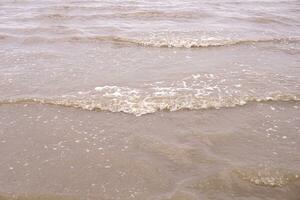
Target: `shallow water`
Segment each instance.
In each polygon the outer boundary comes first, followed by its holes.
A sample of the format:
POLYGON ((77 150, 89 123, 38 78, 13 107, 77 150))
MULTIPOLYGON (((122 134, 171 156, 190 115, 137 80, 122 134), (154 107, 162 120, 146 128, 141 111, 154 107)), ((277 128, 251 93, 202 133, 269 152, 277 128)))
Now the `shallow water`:
POLYGON ((17 1, 3 0, 0 4, 0 199, 135 199, 156 200, 225 199, 250 200, 266 199, 283 200, 300 200, 300 137, 300 78, 300 22, 299 1, 281 1, 277 0, 247 1, 222 0, 216 1, 104 1, 17 1))

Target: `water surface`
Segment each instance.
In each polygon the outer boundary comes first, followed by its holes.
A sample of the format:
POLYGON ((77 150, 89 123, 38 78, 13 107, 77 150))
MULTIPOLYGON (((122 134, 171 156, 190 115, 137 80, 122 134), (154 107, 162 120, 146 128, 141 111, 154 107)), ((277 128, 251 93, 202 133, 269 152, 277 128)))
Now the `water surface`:
POLYGON ((247 200, 269 199, 280 200, 300 200, 300 159, 299 155, 300 145, 300 103, 300 22, 299 1, 289 0, 248 0, 242 1, 232 0, 138 1, 118 0, 114 1, 2 0, 0 7, 0 199, 104 199, 187 200, 202 199, 224 200, 228 199, 247 200))

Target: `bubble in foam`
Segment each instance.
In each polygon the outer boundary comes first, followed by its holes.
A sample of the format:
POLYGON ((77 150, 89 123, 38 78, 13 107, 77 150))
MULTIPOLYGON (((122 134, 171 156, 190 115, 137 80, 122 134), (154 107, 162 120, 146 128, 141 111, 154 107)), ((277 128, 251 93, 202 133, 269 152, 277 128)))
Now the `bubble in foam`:
POLYGON ((297 172, 281 169, 276 169, 265 167, 266 168, 250 169, 241 169, 234 171, 241 179, 249 182, 253 184, 263 186, 278 187, 282 187, 294 182, 299 179, 299 172, 297 172))

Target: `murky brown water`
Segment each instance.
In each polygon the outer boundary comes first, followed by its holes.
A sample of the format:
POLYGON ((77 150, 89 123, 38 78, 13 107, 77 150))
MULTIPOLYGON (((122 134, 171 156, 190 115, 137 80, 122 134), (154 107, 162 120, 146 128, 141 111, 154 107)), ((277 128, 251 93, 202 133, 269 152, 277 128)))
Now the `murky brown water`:
POLYGON ((300 67, 300 22, 299 1, 266 0, 262 1, 195 1, 191 0, 181 1, 56 1, 2 0, 0 7, 0 199, 32 200, 37 199, 95 199, 186 200, 300 200, 300 67))

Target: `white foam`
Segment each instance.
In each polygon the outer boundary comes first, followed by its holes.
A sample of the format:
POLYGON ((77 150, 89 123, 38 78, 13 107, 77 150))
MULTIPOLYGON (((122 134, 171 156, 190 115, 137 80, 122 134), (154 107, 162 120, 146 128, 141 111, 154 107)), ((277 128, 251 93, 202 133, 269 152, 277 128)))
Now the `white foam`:
MULTIPOLYGON (((258 102, 265 101, 296 101, 300 100, 299 96, 299 92, 297 87, 287 89, 282 83, 283 77, 279 79, 276 77, 271 78, 267 75, 260 75, 255 72, 248 71, 242 71, 227 73, 225 80, 223 74, 201 73, 194 74, 176 81, 166 82, 168 81, 159 81, 145 84, 135 88, 131 87, 112 85, 98 86, 93 89, 86 92, 75 92, 58 97, 42 98, 19 99, 3 101, 2 103, 24 102, 29 101, 82 108, 88 110, 105 110, 113 112, 121 112, 133 114, 138 116, 163 110, 175 111, 185 109, 193 110, 211 108, 233 107, 239 105, 244 105, 248 102, 254 101, 258 102), (255 87, 267 82, 271 87, 255 87), (247 85, 248 79, 251 79, 251 85, 247 85), (253 79, 254 76, 259 78, 253 79)), ((297 81, 286 79, 285 82, 292 86, 297 85, 297 81)), ((271 107, 272 110, 276 109, 271 107)))

